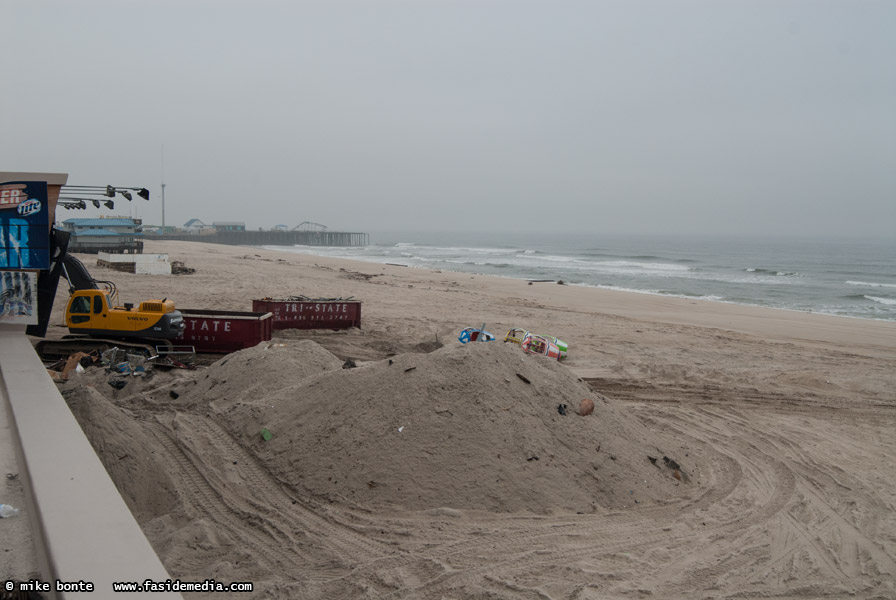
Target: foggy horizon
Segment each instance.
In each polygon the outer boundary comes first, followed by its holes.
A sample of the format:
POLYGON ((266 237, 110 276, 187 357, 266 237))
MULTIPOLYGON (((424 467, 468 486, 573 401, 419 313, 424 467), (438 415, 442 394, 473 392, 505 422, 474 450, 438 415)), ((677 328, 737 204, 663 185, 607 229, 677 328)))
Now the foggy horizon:
POLYGON ((327 2, 5 2, 0 14, 9 27, 2 39, 7 89, 0 100, 3 138, 0 171, 68 172, 71 185, 146 186, 152 193, 151 201, 116 199, 114 210, 57 210, 57 219, 128 214, 156 226, 162 222, 161 183, 165 183, 165 224, 180 227, 188 220, 245 222, 247 230, 316 221, 332 230, 370 232, 443 231, 812 236, 892 238, 896 214, 896 79, 894 69, 896 4, 888 2, 576 2, 352 1, 327 2))

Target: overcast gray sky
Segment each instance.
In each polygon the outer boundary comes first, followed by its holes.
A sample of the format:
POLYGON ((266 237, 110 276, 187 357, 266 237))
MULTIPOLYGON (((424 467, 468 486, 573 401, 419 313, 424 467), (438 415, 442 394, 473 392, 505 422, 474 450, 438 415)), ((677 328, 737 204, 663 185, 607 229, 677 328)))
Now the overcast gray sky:
MULTIPOLYGON (((160 224, 163 146, 167 225, 181 225, 189 219, 245 221, 250 228, 314 221, 338 230, 460 229, 625 232, 859 234, 893 237, 896 224, 896 1, 640 1, 383 0, 307 2, 117 1, 42 2, 7 0, 0 3, 2 88, 0 103, 0 170, 68 172, 71 184, 147 186, 154 199, 115 207, 160 224)), ((63 218, 101 214, 92 210, 59 212, 63 218)))

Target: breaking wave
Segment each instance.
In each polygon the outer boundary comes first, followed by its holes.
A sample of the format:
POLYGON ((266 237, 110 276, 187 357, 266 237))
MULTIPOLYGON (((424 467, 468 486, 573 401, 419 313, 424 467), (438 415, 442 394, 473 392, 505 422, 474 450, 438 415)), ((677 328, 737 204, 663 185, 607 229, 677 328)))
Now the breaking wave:
POLYGON ((884 283, 869 282, 855 281, 846 281, 846 284, 849 285, 865 287, 884 288, 896 288, 896 284, 884 283))
POLYGON ((772 275, 782 277, 793 277, 800 276, 800 273, 796 272, 779 271, 774 269, 754 268, 747 268, 744 272, 761 274, 768 275, 772 275))

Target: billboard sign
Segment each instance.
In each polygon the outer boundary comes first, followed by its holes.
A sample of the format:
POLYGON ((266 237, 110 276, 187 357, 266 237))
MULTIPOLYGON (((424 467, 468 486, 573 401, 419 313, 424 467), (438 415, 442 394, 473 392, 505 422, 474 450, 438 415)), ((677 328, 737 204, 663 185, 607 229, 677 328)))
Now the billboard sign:
POLYGON ((47 183, 44 181, 32 182, 12 182, 0 183, 0 270, 47 270, 50 265, 49 238, 49 208, 47 183))

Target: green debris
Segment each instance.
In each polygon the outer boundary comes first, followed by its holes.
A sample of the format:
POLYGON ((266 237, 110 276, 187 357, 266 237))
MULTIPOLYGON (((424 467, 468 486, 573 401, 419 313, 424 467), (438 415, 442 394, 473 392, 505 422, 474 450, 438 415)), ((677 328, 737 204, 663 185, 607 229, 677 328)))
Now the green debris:
POLYGON ((271 432, 266 428, 261 429, 261 436, 264 441, 270 441, 273 437, 271 432))

